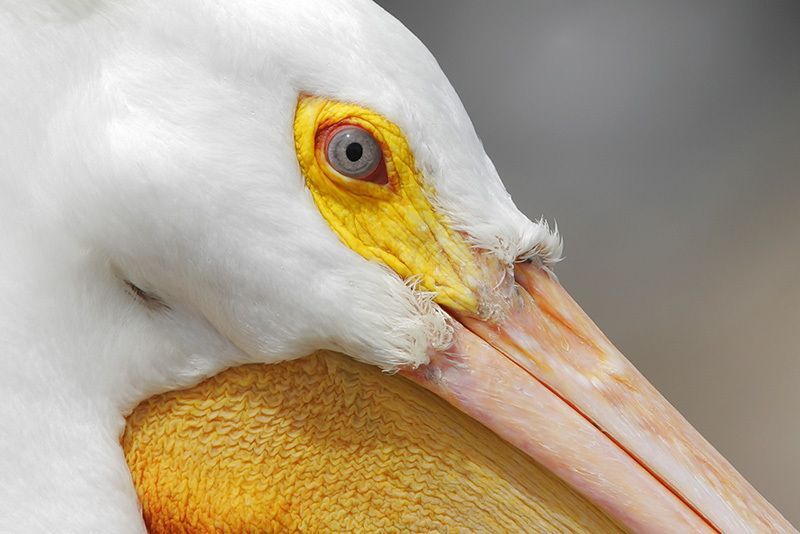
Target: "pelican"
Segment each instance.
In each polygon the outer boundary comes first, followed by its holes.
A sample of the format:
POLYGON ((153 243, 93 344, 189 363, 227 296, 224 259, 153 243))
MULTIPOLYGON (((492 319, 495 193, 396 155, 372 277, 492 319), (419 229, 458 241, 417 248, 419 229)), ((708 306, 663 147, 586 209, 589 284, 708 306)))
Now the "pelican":
MULTIPOLYGON (((644 380, 572 300, 551 272, 561 255, 561 238, 544 221, 531 221, 510 200, 454 89, 426 48, 399 22, 368 0, 6 0, 0 10, 2 190, 0 191, 0 532, 143 532, 146 529, 132 471, 143 496, 153 489, 143 477, 148 431, 167 441, 160 454, 181 449, 180 423, 220 412, 215 401, 248 407, 247 392, 288 383, 284 398, 294 399, 293 409, 317 418, 323 403, 417 411, 409 420, 427 424, 418 407, 429 406, 430 419, 451 432, 419 443, 480 446, 485 462, 522 476, 533 472, 520 461, 533 462, 547 488, 571 488, 541 501, 636 531, 717 532, 794 532, 792 526, 644 380), (308 384, 294 376, 319 376, 322 364, 339 380, 335 396, 289 395, 308 384), (384 388, 389 398, 365 406, 359 387, 384 388), (451 415, 422 386, 465 414, 451 415), (426 399, 404 408, 396 403, 409 397, 426 399), (189 401, 189 415, 175 408, 189 401)), ((263 459, 264 442, 242 441, 253 431, 236 426, 215 429, 210 442, 243 444, 241 464, 263 459)), ((273 429, 275 441, 297 437, 296 427, 274 424, 277 407, 244 419, 273 429)), ((247 508, 247 484, 220 481, 226 491, 212 495, 247 508)), ((208 531, 238 527, 214 521, 196 527, 208 531)), ((198 496, 179 484, 175 501, 198 496)), ((144 514, 169 514, 169 501, 144 514)), ((173 459, 178 478, 186 455, 173 459)), ((275 497, 291 495, 290 488, 275 488, 275 497)))

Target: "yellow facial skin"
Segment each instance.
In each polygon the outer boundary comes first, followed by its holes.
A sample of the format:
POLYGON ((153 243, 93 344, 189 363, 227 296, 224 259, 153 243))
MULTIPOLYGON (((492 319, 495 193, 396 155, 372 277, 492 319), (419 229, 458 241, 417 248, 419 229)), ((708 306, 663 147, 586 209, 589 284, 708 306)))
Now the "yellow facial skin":
POLYGON ((435 194, 416 167, 413 154, 400 128, 380 114, 357 105, 302 94, 298 102, 294 126, 297 155, 306 183, 321 214, 344 243, 365 258, 385 264, 405 279, 419 277, 419 288, 436 293, 435 301, 455 311, 477 314, 479 304, 478 289, 486 280, 486 259, 478 257, 461 235, 450 229, 443 217, 434 208, 430 200, 435 194), (371 133, 382 149, 388 181, 385 185, 349 178, 339 173, 327 162, 324 139, 319 134, 340 123, 358 126, 371 133))

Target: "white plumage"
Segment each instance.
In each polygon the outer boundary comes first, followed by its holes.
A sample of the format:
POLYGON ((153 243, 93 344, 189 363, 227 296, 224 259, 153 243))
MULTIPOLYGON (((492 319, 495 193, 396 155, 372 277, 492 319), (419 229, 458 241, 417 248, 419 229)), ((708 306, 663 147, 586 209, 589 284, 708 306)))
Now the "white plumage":
POLYGON ((0 427, 0 532, 141 532, 144 527, 118 440, 125 413, 151 394, 192 384, 227 367, 247 362, 271 362, 302 356, 320 348, 337 349, 384 368, 426 361, 431 344, 447 327, 440 312, 394 274, 345 248, 320 216, 303 184, 293 145, 292 118, 300 91, 362 103, 403 127, 420 166, 436 188, 439 207, 481 247, 496 252, 506 263, 533 253, 552 261, 560 255, 560 239, 543 224, 531 222, 513 206, 452 87, 424 46, 399 23, 369 1, 156 0, 8 0, 0 8, 0 144, 0 427), (137 301, 126 281, 159 298, 166 307, 155 311, 137 301))

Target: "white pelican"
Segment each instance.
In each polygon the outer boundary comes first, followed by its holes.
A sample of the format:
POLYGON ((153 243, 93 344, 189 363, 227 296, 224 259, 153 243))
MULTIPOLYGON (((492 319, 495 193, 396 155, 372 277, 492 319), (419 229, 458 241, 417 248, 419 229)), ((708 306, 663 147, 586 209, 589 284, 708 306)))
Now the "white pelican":
POLYGON ((0 193, 0 426, 0 532, 142 532, 145 527, 119 440, 128 412, 152 394, 184 388, 234 365, 293 360, 320 349, 335 350, 382 369, 401 372, 481 422, 557 475, 625 527, 640 531, 792 532, 792 528, 633 368, 564 292, 548 269, 560 257, 561 239, 542 222, 530 222, 512 203, 452 87, 424 46, 396 20, 367 0, 172 0, 6 0, 0 10, 2 189, 0 193))

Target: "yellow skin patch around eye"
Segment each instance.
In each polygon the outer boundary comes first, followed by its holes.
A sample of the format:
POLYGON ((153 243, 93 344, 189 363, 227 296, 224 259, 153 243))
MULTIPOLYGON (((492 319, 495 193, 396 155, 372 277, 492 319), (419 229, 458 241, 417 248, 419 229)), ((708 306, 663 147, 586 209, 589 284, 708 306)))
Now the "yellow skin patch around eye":
POLYGON ((297 155, 307 185, 319 210, 329 225, 346 245, 365 258, 385 264, 405 279, 419 277, 419 288, 436 293, 435 301, 454 310, 476 314, 479 302, 477 285, 488 278, 486 270, 488 260, 479 258, 460 234, 450 229, 442 215, 435 210, 430 200, 436 194, 418 170, 411 150, 400 128, 380 114, 357 105, 303 94, 298 102, 294 126, 297 155), (385 185, 349 178, 337 172, 327 161, 324 141, 319 134, 338 124, 359 126, 372 134, 382 150, 388 181, 385 185))

